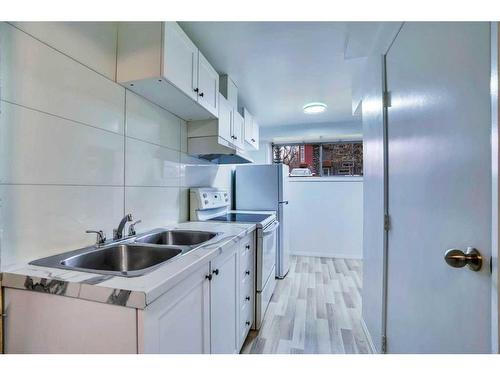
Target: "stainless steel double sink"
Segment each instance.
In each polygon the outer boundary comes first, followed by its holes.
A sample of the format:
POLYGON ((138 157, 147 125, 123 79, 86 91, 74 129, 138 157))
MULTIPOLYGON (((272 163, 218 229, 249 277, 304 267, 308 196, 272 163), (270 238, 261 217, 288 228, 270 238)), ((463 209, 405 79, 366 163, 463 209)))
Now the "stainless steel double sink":
POLYGON ((33 265, 65 269, 117 276, 132 277, 141 276, 174 259, 214 239, 219 234, 214 232, 187 230, 156 230, 151 232, 100 246, 93 246, 60 254, 30 262, 33 265))

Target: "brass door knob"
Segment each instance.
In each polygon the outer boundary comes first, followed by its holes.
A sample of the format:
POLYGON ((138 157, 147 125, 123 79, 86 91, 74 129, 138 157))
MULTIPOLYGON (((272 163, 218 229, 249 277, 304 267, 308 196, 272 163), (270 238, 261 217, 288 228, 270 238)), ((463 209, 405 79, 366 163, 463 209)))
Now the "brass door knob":
POLYGON ((461 250, 457 249, 450 249, 446 251, 444 258, 447 264, 455 268, 461 268, 466 266, 473 271, 479 271, 482 266, 482 257, 478 250, 472 247, 468 247, 465 253, 461 250))

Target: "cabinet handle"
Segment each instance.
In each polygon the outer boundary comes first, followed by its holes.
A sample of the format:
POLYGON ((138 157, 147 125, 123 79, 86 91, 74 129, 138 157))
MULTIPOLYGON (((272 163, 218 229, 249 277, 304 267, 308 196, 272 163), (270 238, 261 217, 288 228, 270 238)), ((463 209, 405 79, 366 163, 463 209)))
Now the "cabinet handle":
POLYGON ((250 245, 246 245, 245 247, 246 249, 250 249, 250 245))
POLYGON ((250 301, 250 296, 246 296, 245 299, 245 300, 250 301))
POLYGON ((234 139, 238 139, 235 135, 234 138, 234 139))
POLYGON ((251 323, 250 321, 246 321, 245 323, 248 327, 251 323))
POLYGON ((200 97, 204 97, 204 93, 202 92, 200 93, 199 94, 200 97))
POLYGON ((212 280, 212 275, 210 274, 209 274, 204 277, 210 281, 212 280))
POLYGON ((255 139, 252 138, 251 141, 255 143, 255 139))
POLYGON ((214 271, 213 269, 213 274, 218 275, 219 273, 219 269, 215 269, 214 271))
POLYGON ((198 93, 199 92, 199 88, 195 88, 194 91, 194 92, 198 93))
POLYGON ((250 275, 250 270, 248 270, 244 273, 247 275, 250 275))

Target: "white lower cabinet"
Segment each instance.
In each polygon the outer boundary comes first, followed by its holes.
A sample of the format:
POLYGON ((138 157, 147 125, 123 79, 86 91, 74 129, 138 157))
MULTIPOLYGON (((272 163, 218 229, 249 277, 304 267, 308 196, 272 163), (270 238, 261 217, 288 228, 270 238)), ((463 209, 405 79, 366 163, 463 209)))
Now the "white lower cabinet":
POLYGON ((143 310, 138 310, 139 353, 199 353, 228 354, 239 353, 243 344, 254 321, 255 301, 255 232, 252 232, 229 249, 194 272, 143 310))
POLYGON ((138 310, 139 353, 158 353, 185 354, 210 353, 210 282, 207 277, 210 273, 210 266, 206 264, 195 271, 189 276, 163 295, 144 310, 138 310))

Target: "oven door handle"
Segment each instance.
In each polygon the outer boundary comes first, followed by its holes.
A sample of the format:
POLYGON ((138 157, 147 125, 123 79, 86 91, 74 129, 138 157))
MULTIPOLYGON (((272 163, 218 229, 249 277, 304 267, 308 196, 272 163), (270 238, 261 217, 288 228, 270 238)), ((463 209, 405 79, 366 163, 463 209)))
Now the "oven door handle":
POLYGON ((267 236, 272 234, 278 228, 280 224, 278 221, 275 221, 274 224, 271 225, 270 228, 263 231, 263 236, 267 236))

